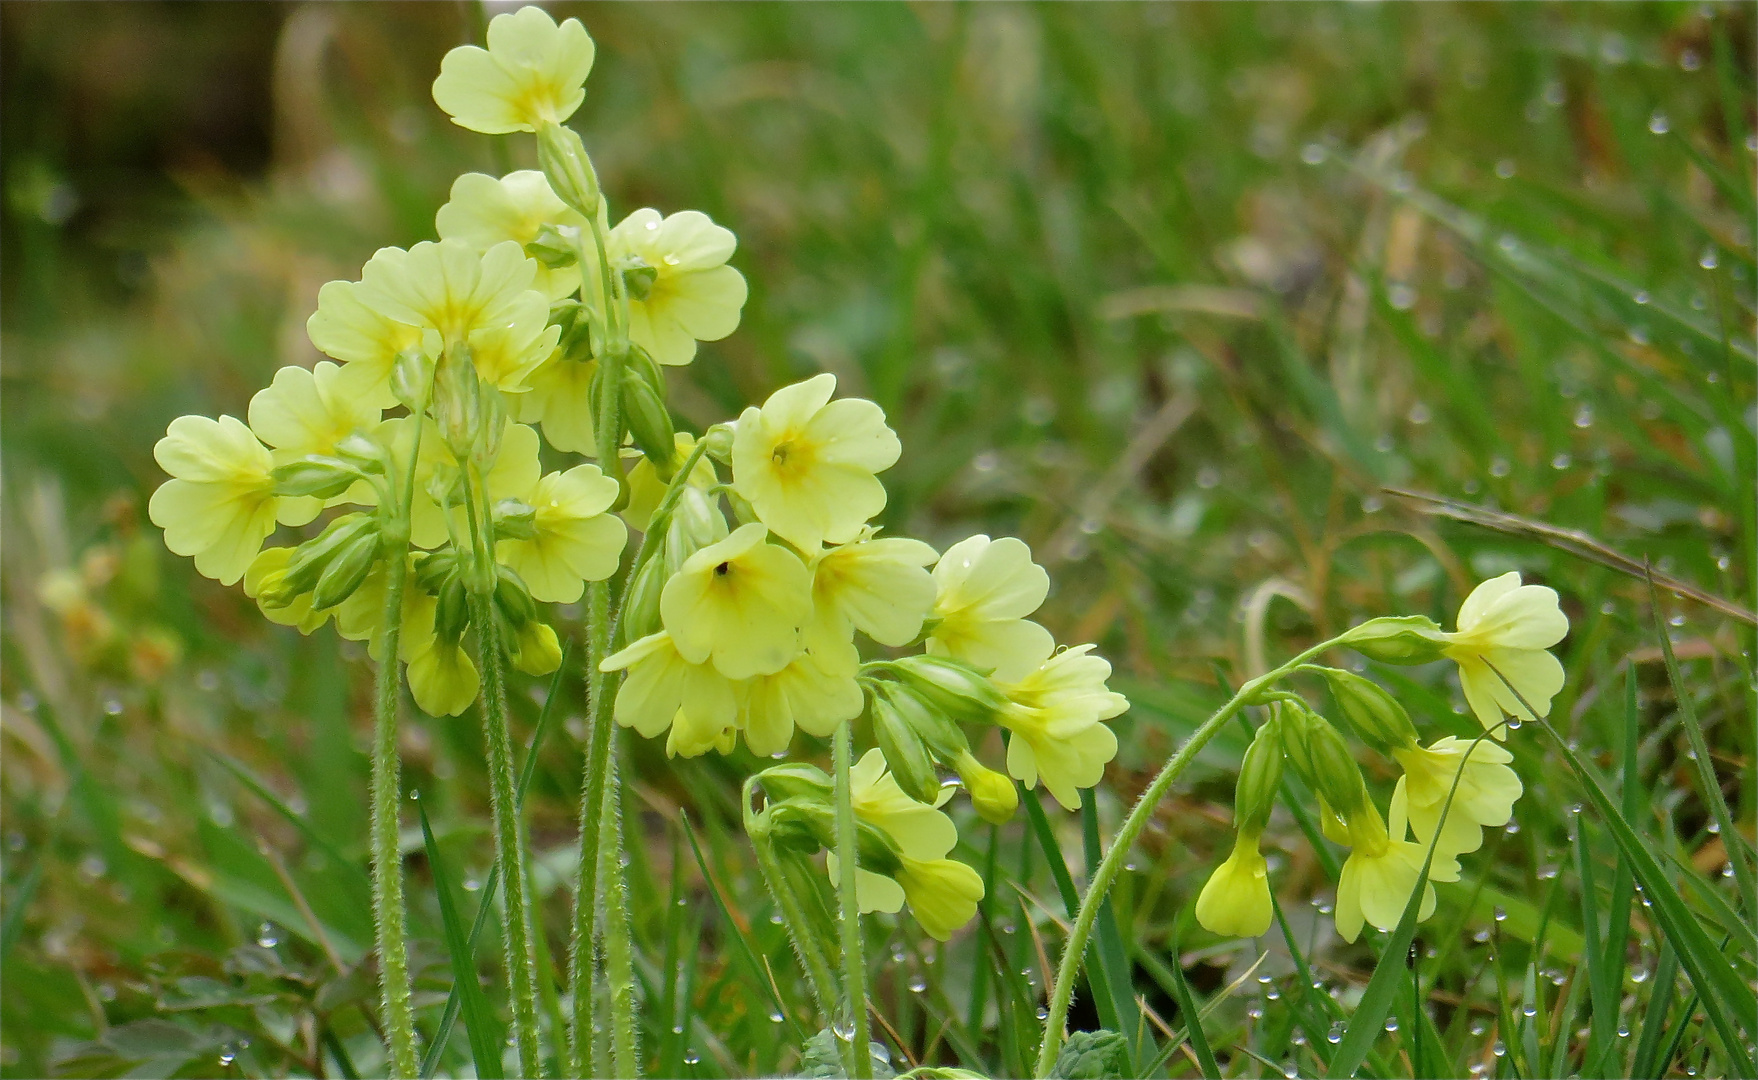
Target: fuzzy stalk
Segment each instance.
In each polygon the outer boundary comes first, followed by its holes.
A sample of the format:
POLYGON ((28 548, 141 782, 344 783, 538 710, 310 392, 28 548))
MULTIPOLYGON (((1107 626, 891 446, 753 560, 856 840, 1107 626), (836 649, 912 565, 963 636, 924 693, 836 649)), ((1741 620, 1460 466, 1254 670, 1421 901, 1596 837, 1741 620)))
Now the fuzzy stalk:
POLYGON ((745 828, 756 855, 761 876, 783 919, 783 925, 808 978, 808 984, 821 1015, 832 1021, 839 1006, 837 983, 832 966, 798 894, 790 883, 787 872, 774 848, 768 825, 751 807, 756 781, 753 777, 746 782, 742 797, 745 828))
POLYGON ((835 809, 839 880, 838 884, 846 1023, 851 1033, 848 1059, 849 1075, 856 1080, 872 1080, 872 1058, 869 1050, 870 1030, 865 989, 865 969, 856 876, 858 855, 851 785, 852 734, 848 723, 837 728, 834 738, 834 756, 836 803, 835 809))
POLYGON ((625 868, 623 862, 620 796, 614 747, 609 758, 600 815, 603 821, 600 834, 599 879, 604 911, 603 944, 605 977, 609 987, 611 1062, 614 1077, 639 1077, 639 1031, 635 1020, 636 988, 625 868))
POLYGON ((1316 645, 1279 667, 1245 683, 1234 696, 1206 720, 1169 759, 1131 809, 1090 881, 1063 949, 1044 1022, 1042 1044, 1033 1075, 1042 1078, 1049 1076, 1063 1042, 1065 1024, 1074 986, 1097 915, 1126 857, 1153 815, 1158 803, 1207 743, 1241 708, 1258 703, 1259 695, 1303 663, 1334 647, 1335 640, 1316 645))
POLYGON ((578 870, 574 893, 574 915, 570 939, 570 988, 573 998, 568 1035, 566 1076, 578 1078, 587 1075, 594 1033, 599 1025, 596 1008, 598 847, 613 722, 607 698, 607 675, 598 669, 606 654, 610 634, 609 589, 605 581, 588 584, 587 673, 589 732, 583 771, 578 870))

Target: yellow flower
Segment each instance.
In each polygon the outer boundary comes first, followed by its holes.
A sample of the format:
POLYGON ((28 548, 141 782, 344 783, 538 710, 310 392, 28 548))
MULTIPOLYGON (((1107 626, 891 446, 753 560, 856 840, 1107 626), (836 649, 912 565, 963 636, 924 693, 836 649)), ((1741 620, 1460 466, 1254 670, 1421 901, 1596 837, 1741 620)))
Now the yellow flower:
POLYGON ((640 209, 630 214, 610 232, 607 241, 613 272, 650 267, 653 276, 647 284, 643 275, 634 275, 629 296, 630 338, 664 365, 687 365, 695 355, 697 341, 715 341, 730 335, 737 326, 748 288, 742 274, 725 264, 736 248, 736 236, 698 211, 684 211, 663 218, 654 209, 640 209))
POLYGON ((964 863, 949 859, 917 860, 905 855, 897 878, 913 915, 928 935, 943 942, 974 917, 979 901, 986 895, 983 879, 974 869, 964 863))
POLYGON ((690 663, 680 654, 669 634, 661 632, 642 638, 604 660, 599 667, 606 672, 627 669, 628 674, 618 692, 613 712, 618 725, 633 728, 644 737, 653 738, 670 727, 682 726, 683 731, 668 739, 668 755, 694 756, 725 743, 727 752, 731 749, 728 732, 736 732, 739 704, 737 686, 706 663, 690 663))
MULTIPOLYGON (((382 662, 380 629, 384 610, 387 566, 382 560, 372 570, 357 590, 334 609, 337 631, 344 639, 367 642, 369 655, 376 661, 382 662)), ((409 579, 404 587, 399 645, 399 659, 406 663, 432 646, 435 637, 433 627, 437 600, 409 579)), ((406 572, 412 573, 413 555, 406 557, 406 572)))
POLYGON ((461 241, 420 242, 407 251, 393 247, 379 249, 363 268, 360 297, 380 313, 392 319, 435 332, 445 347, 468 342, 477 373, 487 382, 503 390, 524 391, 526 376, 553 353, 561 328, 548 325, 548 299, 533 287, 537 266, 515 241, 502 242, 481 253, 461 241))
POLYGON ((734 435, 732 460, 736 491, 751 503, 760 519, 777 534, 804 551, 816 551, 824 542, 843 543, 857 539, 865 522, 885 507, 887 493, 875 474, 894 465, 900 454, 900 444, 877 404, 860 399, 830 400, 836 386, 836 376, 826 373, 776 391, 761 408, 749 406, 739 418, 734 435))
POLYGON ((1510 821, 1513 803, 1523 794, 1523 784, 1509 764, 1513 756, 1501 746, 1448 736, 1426 748, 1414 747, 1391 752, 1406 771, 1397 788, 1405 797, 1410 827, 1419 840, 1427 844, 1441 826, 1437 851, 1453 856, 1477 850, 1481 846, 1482 828, 1502 827, 1510 821), (1457 775, 1459 781, 1443 825, 1440 816, 1457 775))
POLYGON ((459 641, 441 641, 433 631, 437 603, 411 582, 406 585, 403 626, 399 654, 405 659, 407 680, 414 702, 428 715, 438 717, 460 715, 476 699, 480 675, 459 641))
MULTIPOLYGON (((637 455, 638 459, 627 474, 629 502, 620 513, 624 520, 636 530, 645 532, 651 517, 664 497, 669 483, 660 480, 651 462, 643 455, 637 455)), ((705 493, 719 481, 713 461, 705 454, 697 463, 688 480, 689 485, 705 493)), ((677 432, 674 436, 678 468, 694 449, 697 439, 685 432, 677 432)), ((625 447, 625 456, 632 452, 625 447)))
POLYGON ((1445 655, 1459 664, 1461 688, 1477 719, 1498 739, 1504 738, 1503 714, 1520 721, 1547 717, 1552 697, 1564 686, 1564 671, 1558 659, 1547 651, 1568 633, 1568 620, 1559 607, 1556 591, 1544 586, 1522 585, 1519 573, 1512 571, 1479 584, 1460 606, 1456 632, 1446 635, 1445 655), (1536 716, 1519 702, 1523 697, 1536 716))
POLYGON ((876 748, 867 751, 850 769, 851 804, 858 819, 873 825, 890 836, 900 853, 923 861, 945 857, 957 843, 957 830, 950 817, 937 808, 951 797, 951 789, 943 789, 938 803, 932 806, 916 801, 905 794, 889 772, 882 752, 876 748))
POLYGON ((1258 847, 1258 836, 1242 834, 1237 837, 1229 858, 1213 872, 1201 891, 1196 904, 1195 915, 1200 925, 1213 933, 1225 936, 1256 937, 1268 931, 1273 915, 1271 893, 1267 878, 1267 864, 1258 847))
POLYGON ((899 648, 914 640, 935 598, 933 577, 924 569, 939 558, 931 546, 909 538, 874 538, 869 528, 857 541, 834 547, 812 556, 814 610, 845 636, 849 626, 860 630, 875 642, 899 648))
POLYGON ((562 658, 558 636, 552 627, 534 618, 518 629, 513 640, 507 643, 511 663, 518 670, 528 675, 539 676, 550 674, 559 666, 562 658))
POLYGON ((597 362, 570 359, 557 350, 527 376, 528 391, 508 396, 507 402, 511 415, 522 423, 541 424, 546 440, 558 450, 595 457, 597 453, 594 419, 589 392, 591 381, 597 369, 597 362))
POLYGON ((730 680, 778 672, 799 654, 801 631, 811 614, 810 578, 804 564, 789 550, 767 543, 767 529, 753 522, 733 531, 726 539, 693 553, 664 586, 660 605, 663 623, 680 654, 692 664, 709 663, 730 680))
POLYGON ((486 49, 468 45, 451 49, 442 60, 441 72, 431 88, 434 101, 460 126, 486 134, 535 131, 540 124, 564 122, 578 108, 584 96, 583 86, 595 59, 595 45, 579 21, 570 17, 558 26, 541 8, 530 6, 496 16, 489 24, 486 49))
POLYGON ((535 510, 534 535, 531 539, 504 539, 497 543, 497 559, 520 575, 535 601, 571 603, 581 598, 585 582, 604 580, 616 571, 626 539, 626 528, 620 520, 606 512, 618 493, 618 485, 593 465, 581 465, 562 473, 551 473, 543 477, 523 500, 535 510))
MULTIPOLYGON (((1428 854, 1426 845, 1406 841, 1407 827, 1399 801, 1392 802, 1391 831, 1371 802, 1364 801, 1360 809, 1349 816, 1348 833, 1353 846, 1340 875, 1335 910, 1336 930, 1345 941, 1355 942, 1365 921, 1384 931, 1395 929, 1412 894, 1428 854)), ((1435 907, 1434 881, 1458 881, 1460 869, 1454 857, 1436 849, 1417 918, 1426 921, 1435 907)))
POLYGON ((1017 683, 999 684, 1012 703, 999 715, 999 722, 1015 735, 1008 744, 1007 765, 1009 773, 1033 789, 1040 778, 1061 806, 1073 811, 1082 805, 1078 788, 1095 786, 1103 776, 1104 765, 1116 755, 1117 743, 1114 733, 1101 722, 1121 714, 1129 707, 1127 699, 1105 687, 1112 668, 1102 657, 1089 655, 1094 646, 1084 645, 1059 652, 1017 683))
POLYGON ((851 643, 824 634, 807 631, 805 646, 797 657, 777 673, 753 677, 746 686, 740 722, 749 750, 760 757, 779 755, 789 747, 796 726, 814 736, 829 737, 839 724, 859 716, 865 700, 855 677, 859 664, 859 654, 851 643))
POLYGON ((309 523, 321 509, 320 501, 310 498, 276 498, 270 473, 273 466, 271 454, 241 421, 228 415, 215 419, 187 415, 173 420, 153 450, 156 461, 173 478, 157 488, 149 501, 149 518, 164 531, 166 546, 176 554, 193 557, 199 572, 228 586, 238 582, 278 523, 294 526, 309 523))
POLYGON ((258 438, 276 451, 272 457, 278 465, 306 455, 330 455, 341 440, 356 432, 371 433, 380 421, 381 411, 370 396, 347 384, 344 368, 322 360, 312 369, 289 365, 277 371, 270 386, 253 395, 247 415, 250 428, 258 438))
POLYGON ((1030 549, 1024 542, 1010 536, 994 540, 980 533, 954 545, 941 556, 933 571, 937 594, 932 614, 939 619, 925 645, 930 654, 951 656, 983 669, 991 669, 997 681, 1014 682, 1024 678, 1050 656, 1055 644, 1048 630, 1025 617, 1036 611, 1048 594, 1049 578, 1043 568, 1032 562, 1030 549))
MULTIPOLYGON (((431 549, 450 539, 445 512, 434 498, 434 488, 458 482, 459 470, 430 418, 424 424, 415 473, 415 496, 411 510, 411 542, 418 547, 431 549)), ((484 478, 491 502, 506 498, 521 498, 531 493, 541 478, 540 440, 534 428, 508 421, 504 427, 499 452, 484 478)), ((406 461, 415 429, 415 419, 405 416, 383 421, 371 434, 398 463, 406 461)), ((452 527, 462 539, 469 535, 462 501, 452 503, 452 527)), ((350 494, 366 505, 375 505, 377 494, 358 485, 350 494)), ((461 501, 461 490, 455 496, 461 501)))
MULTIPOLYGON (((509 239, 523 246, 535 241, 544 225, 584 229, 586 220, 554 194, 541 170, 519 170, 498 179, 482 173, 464 173, 454 181, 448 202, 436 214, 436 231, 442 239, 462 241, 479 251, 485 251, 509 239)), ((580 272, 577 264, 553 269, 539 260, 533 286, 552 300, 562 299, 580 289, 580 272)))
POLYGON ((311 592, 298 594, 286 607, 271 606, 262 602, 260 596, 265 590, 274 586, 284 574, 295 549, 291 547, 270 547, 262 550, 253 560, 243 576, 243 587, 247 596, 258 600, 259 608, 267 619, 280 625, 296 627, 302 634, 309 634, 327 621, 334 608, 313 612, 311 592))
POLYGON ((364 301, 359 282, 331 281, 319 289, 317 310, 307 320, 307 333, 315 348, 344 363, 341 381, 347 389, 375 407, 388 408, 397 403, 391 387, 392 371, 399 354, 422 348, 422 329, 395 320, 376 311, 364 301))

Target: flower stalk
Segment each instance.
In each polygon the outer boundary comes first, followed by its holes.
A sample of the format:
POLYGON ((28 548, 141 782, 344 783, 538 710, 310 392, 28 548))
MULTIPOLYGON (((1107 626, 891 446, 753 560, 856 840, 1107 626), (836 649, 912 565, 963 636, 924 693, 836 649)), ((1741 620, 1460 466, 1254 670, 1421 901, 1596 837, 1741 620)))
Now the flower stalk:
POLYGON ((845 723, 838 727, 834 736, 835 802, 841 942, 843 958, 843 982, 845 1017, 837 1032, 840 1039, 847 1032, 849 1075, 857 1080, 872 1080, 872 1061, 868 1048, 870 1033, 865 990, 865 968, 856 875, 859 860, 851 778, 852 736, 850 725, 845 723))

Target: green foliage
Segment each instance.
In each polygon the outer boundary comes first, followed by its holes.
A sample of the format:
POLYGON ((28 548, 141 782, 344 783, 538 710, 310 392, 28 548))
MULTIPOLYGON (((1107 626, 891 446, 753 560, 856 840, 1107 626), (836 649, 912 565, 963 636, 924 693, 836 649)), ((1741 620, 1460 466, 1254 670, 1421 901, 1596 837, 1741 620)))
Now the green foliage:
POLYGON ((1130 1075, 1128 1063, 1128 1040, 1117 1031, 1101 1030, 1074 1032, 1061 1049, 1051 1073, 1052 1080, 1117 1080, 1130 1075))

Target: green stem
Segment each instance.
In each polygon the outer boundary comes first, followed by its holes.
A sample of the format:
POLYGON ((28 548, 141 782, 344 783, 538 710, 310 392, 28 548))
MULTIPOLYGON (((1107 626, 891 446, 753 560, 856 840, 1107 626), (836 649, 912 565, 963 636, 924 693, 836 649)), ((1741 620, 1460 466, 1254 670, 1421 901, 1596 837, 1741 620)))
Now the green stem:
POLYGON ((607 695, 607 675, 598 669, 606 654, 609 634, 609 589, 605 581, 588 584, 588 628, 587 686, 590 731, 583 775, 578 869, 574 897, 574 917, 570 942, 570 986, 573 1000, 568 1042, 567 1076, 584 1077, 588 1068, 594 1034, 598 1026, 596 1013, 598 848, 602 815, 599 811, 603 799, 613 723, 607 695))
POLYGON ((850 1032, 849 1062, 850 1076, 857 1080, 872 1080, 872 1058, 869 1050, 870 1032, 864 981, 865 969, 859 914, 856 873, 858 856, 851 784, 852 734, 848 723, 838 726, 834 739, 834 765, 836 773, 836 833, 838 857, 840 914, 846 1023, 850 1032))
POLYGON ((407 929, 399 844, 400 760, 397 747, 401 682, 399 664, 401 619, 407 576, 407 558, 414 477, 424 423, 424 409, 413 411, 414 434, 403 474, 403 496, 383 534, 386 581, 385 600, 380 619, 371 774, 371 833, 375 943, 379 958, 383 1017, 390 1048, 392 1074, 404 1080, 413 1080, 419 1073, 407 951, 407 929))
POLYGON ((791 886, 787 873, 773 847, 768 827, 752 809, 752 796, 756 781, 754 777, 746 781, 742 799, 746 831, 756 855, 760 873, 783 918, 783 924, 808 977, 808 984, 821 1014, 831 1020, 839 1006, 836 980, 830 963, 798 894, 791 886))
POLYGON ((622 859, 623 854, 619 786, 616 782, 616 763, 613 745, 609 759, 600 812, 603 823, 600 834, 599 859, 599 877, 605 910, 604 941, 605 974, 609 987, 611 1021, 610 1028, 613 1076, 631 1078, 639 1076, 638 1030, 635 1021, 636 989, 626 881, 622 859))
POLYGON ((1086 946, 1102 903, 1135 841, 1151 819, 1157 804, 1212 737, 1243 707, 1254 704, 1261 691, 1292 672, 1299 665, 1333 647, 1335 640, 1321 643, 1275 669, 1245 683, 1233 697, 1202 724, 1165 764, 1128 814, 1092 878, 1062 952, 1044 1024, 1043 1037, 1034 1075, 1047 1078, 1060 1050, 1075 980, 1081 968, 1086 946))
POLYGON ((486 509, 487 493, 475 468, 467 469, 472 475, 466 503, 478 566, 470 581, 471 620, 475 627, 482 671, 481 704, 487 747, 491 805, 497 858, 505 879, 506 960, 509 976, 513 1029, 523 1077, 543 1077, 537 1018, 537 972, 530 934, 529 884, 515 783, 515 773, 506 704, 502 650, 492 599, 496 578, 488 520, 479 519, 476 502, 480 496, 486 509))

